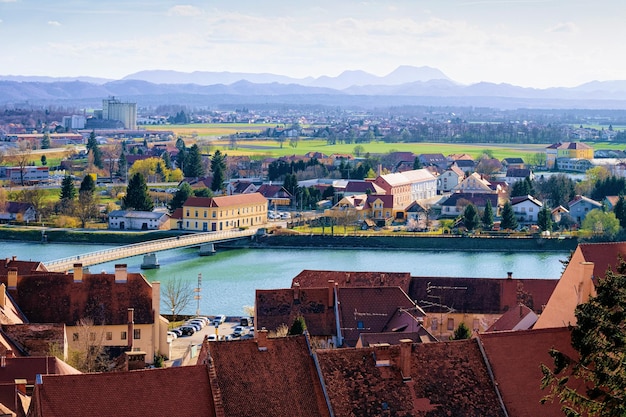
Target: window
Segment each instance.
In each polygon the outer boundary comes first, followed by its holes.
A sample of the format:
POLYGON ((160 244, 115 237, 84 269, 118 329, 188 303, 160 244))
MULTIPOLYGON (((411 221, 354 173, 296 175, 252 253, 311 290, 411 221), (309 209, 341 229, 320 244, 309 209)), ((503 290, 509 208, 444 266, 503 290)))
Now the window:
POLYGON ((474 331, 478 331, 479 329, 479 321, 478 319, 474 319, 473 322, 473 329, 474 331))
POLYGON ((106 340, 110 341, 111 339, 112 341, 112 332, 106 332, 106 337, 105 335, 106 340))
POLYGON ((212 218, 216 218, 216 216, 217 212, 215 211, 213 211, 212 214, 212 218))
POLYGON ((122 331, 121 334, 121 340, 126 340, 127 336, 127 332, 126 331, 122 331))
POLYGON ((90 332, 89 335, 89 339, 92 343, 93 342, 96 340, 96 334, 94 332, 90 332))
POLYGON ((77 333, 73 333, 72 338, 73 341, 78 341, 79 339, 79 334, 77 333))
POLYGON ((433 318, 431 324, 431 330, 437 330, 438 328, 438 320, 437 318, 433 318))
POLYGON ((357 326, 358 329, 364 329, 364 323, 362 321, 358 321, 357 326))
POLYGON ((134 333, 133 338, 136 339, 136 340, 141 338, 141 329, 134 329, 134 333))
POLYGON ((454 318, 448 318, 447 323, 447 330, 454 330, 454 318))

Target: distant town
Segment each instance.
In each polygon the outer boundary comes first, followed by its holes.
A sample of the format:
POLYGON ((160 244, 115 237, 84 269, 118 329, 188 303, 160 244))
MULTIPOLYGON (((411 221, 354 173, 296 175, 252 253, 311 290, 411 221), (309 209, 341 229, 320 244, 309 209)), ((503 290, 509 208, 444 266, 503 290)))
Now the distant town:
POLYGON ((547 111, 509 111, 488 109, 404 107, 380 110, 346 110, 317 106, 268 106, 215 109, 169 105, 143 109, 128 99, 104 97, 101 109, 53 108, 25 104, 6 106, 0 116, 0 240, 71 241, 76 235, 54 233, 72 231, 103 243, 115 233, 115 243, 146 245, 143 268, 158 268, 155 252, 194 244, 210 256, 214 240, 243 239, 258 245, 279 237, 303 248, 326 236, 352 237, 348 244, 379 236, 424 249, 417 239, 446 239, 444 246, 470 240, 476 249, 494 250, 493 240, 504 250, 551 250, 563 241, 572 252, 559 279, 502 278, 413 276, 409 273, 378 271, 304 270, 292 279, 290 288, 255 291, 255 305, 242 317, 182 315, 194 298, 194 288, 179 280, 149 282, 143 274, 127 270, 124 248, 107 259, 77 255, 60 263, 26 260, 8 254, 0 264, 0 407, 7 416, 91 415, 105 406, 111 415, 298 416, 561 416, 561 400, 575 408, 572 394, 587 399, 583 386, 595 386, 602 392, 588 401, 609 403, 614 392, 590 376, 566 396, 560 390, 579 369, 560 365, 586 360, 576 344, 577 331, 592 333, 605 312, 602 295, 624 292, 617 279, 624 276, 626 224, 626 120, 621 112, 574 111, 556 116, 547 111), (88 266, 111 260, 118 262, 113 273, 92 273, 88 266), (282 389, 267 389, 271 380, 281 380, 282 389))

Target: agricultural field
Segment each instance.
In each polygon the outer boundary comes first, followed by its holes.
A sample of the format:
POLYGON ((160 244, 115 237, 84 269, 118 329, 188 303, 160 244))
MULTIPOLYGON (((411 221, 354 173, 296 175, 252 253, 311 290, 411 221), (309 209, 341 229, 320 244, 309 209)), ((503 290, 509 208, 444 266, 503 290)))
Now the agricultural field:
MULTIPOLYGON (((247 132, 248 133, 257 133, 265 130, 269 127, 275 127, 269 125, 259 124, 237 123, 220 123, 218 124, 198 124, 176 125, 168 125, 167 130, 173 131, 175 137, 204 139, 217 138, 237 133, 247 132)), ((146 130, 152 130, 148 126, 146 130)))

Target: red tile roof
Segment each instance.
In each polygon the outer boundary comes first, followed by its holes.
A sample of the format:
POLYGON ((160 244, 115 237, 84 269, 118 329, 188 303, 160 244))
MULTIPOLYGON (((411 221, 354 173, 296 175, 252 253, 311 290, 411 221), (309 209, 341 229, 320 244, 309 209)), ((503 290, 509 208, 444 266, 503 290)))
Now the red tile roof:
POLYGON ((217 384, 223 405, 224 415, 230 417, 262 416, 267 417, 324 417, 329 416, 320 381, 305 336, 293 336, 267 340, 260 345, 253 339, 227 342, 205 342, 215 371, 217 384), (259 346, 268 347, 260 351, 259 346))
POLYGON ((616 267, 619 255, 621 255, 622 259, 626 259, 626 242, 614 242, 610 243, 591 243, 579 244, 578 248, 582 253, 585 262, 594 262, 594 270, 593 274, 595 278, 604 277, 608 269, 611 268, 611 270, 616 271, 616 267))
POLYGON ((408 290, 411 279, 410 273, 398 272, 375 272, 353 271, 338 271, 316 270, 304 270, 292 279, 292 288, 297 282, 301 288, 318 287, 328 287, 328 280, 333 280, 340 287, 362 287, 385 286, 394 286, 402 288, 406 292, 408 290))
POLYGON ((252 193, 248 194, 244 194, 227 196, 211 197, 189 197, 184 204, 184 207, 228 207, 236 205, 267 203, 267 199, 258 193, 252 193))
POLYGON ((32 273, 36 271, 46 271, 45 265, 43 263, 36 261, 31 261, 19 260, 14 256, 11 258, 5 258, 4 260, 0 259, 0 276, 7 276, 10 268, 17 268, 18 275, 23 275, 32 273))
POLYGON ((532 326, 536 321, 538 316, 529 308, 526 306, 521 304, 516 308, 512 308, 505 313, 485 331, 487 332, 500 331, 523 330, 526 330, 532 327, 532 326), (524 326, 524 329, 518 329, 519 326, 524 326))
POLYGON ((539 389, 542 376, 540 365, 545 364, 550 368, 554 368, 554 362, 548 353, 551 348, 555 348, 572 357, 578 357, 571 345, 570 333, 567 328, 553 328, 547 329, 489 333, 479 335, 481 340, 509 415, 517 417, 562 416, 559 403, 540 404, 540 400, 550 392, 539 389))
MULTIPOLYGON (((35 417, 59 416, 70 417, 89 417, 108 416, 129 417, 144 416, 211 417, 215 416, 207 369, 205 365, 189 366, 134 371, 63 376, 43 376, 43 384, 36 384, 30 416, 35 417)), ((244 397, 238 404, 243 407, 248 403, 244 397)))
POLYGON ((401 371, 401 346, 374 348, 317 350, 318 360, 335 417, 372 416, 409 416, 448 417, 452 416, 477 417, 504 416, 476 340, 420 344, 410 344, 408 353, 410 381, 404 383, 401 371), (377 366, 377 358, 383 362, 377 366), (388 366, 384 361, 388 358, 388 366))

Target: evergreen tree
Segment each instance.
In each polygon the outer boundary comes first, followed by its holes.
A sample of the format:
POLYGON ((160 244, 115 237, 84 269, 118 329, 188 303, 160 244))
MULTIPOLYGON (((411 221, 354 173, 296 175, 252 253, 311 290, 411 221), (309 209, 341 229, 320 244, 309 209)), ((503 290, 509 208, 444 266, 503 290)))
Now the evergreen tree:
POLYGON ((164 181, 165 176, 162 164, 160 163, 162 162, 157 162, 155 170, 155 175, 158 182, 160 182, 164 181))
POLYGON ((196 143, 190 147, 185 160, 185 165, 183 170, 185 177, 196 178, 203 177, 205 174, 199 147, 196 143))
POLYGON ((551 213, 547 205, 545 203, 542 208, 538 214, 538 226, 541 231, 552 231, 552 220, 551 213))
POLYGON ((193 190, 193 195, 196 197, 200 197, 209 198, 213 196, 213 195, 212 191, 208 188, 205 187, 203 188, 193 190))
POLYGON ((625 313, 626 309, 626 265, 620 255, 615 273, 609 268, 604 278, 598 277, 596 288, 596 296, 592 297, 586 302, 577 306, 575 312, 577 324, 571 331, 571 340, 573 348, 579 353, 578 358, 573 358, 554 349, 549 352, 554 360, 553 371, 542 363, 541 368, 543 375, 541 389, 550 389, 550 393, 541 402, 557 400, 562 404, 562 410, 566 416, 580 416, 617 417, 626 415, 626 402, 624 398, 626 383, 626 343, 625 313))
POLYGON ((424 168, 423 167, 423 166, 419 158, 420 157, 415 157, 413 164, 413 169, 415 170, 424 168))
POLYGON ((462 321, 454 331, 453 336, 450 338, 453 340, 457 340, 470 339, 472 334, 470 330, 462 321))
POLYGON ((216 150, 212 158, 211 163, 211 168, 213 176, 211 186, 211 190, 215 192, 222 190, 225 179, 225 175, 226 167, 225 159, 227 155, 223 154, 218 150, 216 150))
POLYGON ((165 151, 161 156, 161 158, 163 161, 167 169, 170 170, 172 169, 172 163, 171 158, 169 152, 165 151))
POLYGON ((297 316, 288 332, 288 335, 292 336, 293 335, 299 335, 303 334, 306 329, 306 324, 303 316, 297 316))
POLYGON ((177 208, 181 208, 187 199, 191 196, 193 192, 191 186, 187 182, 183 182, 178 189, 169 203, 168 206, 170 213, 174 212, 177 208))
POLYGON ((48 132, 44 133, 41 142, 41 149, 48 149, 51 147, 50 136, 48 132))
POLYGON ((77 193, 74 184, 73 180, 70 175, 66 175, 63 179, 61 185, 60 200, 73 200, 76 196, 77 193))
POLYGON ((491 202, 489 199, 487 199, 483 213, 481 221, 484 229, 489 230, 493 227, 493 210, 491 202))
POLYGON ((118 164, 118 168, 117 175, 122 178, 124 182, 128 179, 126 178, 127 172, 127 162, 126 155, 124 149, 123 147, 119 157, 118 164))
POLYGON ((80 185, 79 192, 79 193, 86 192, 94 193, 96 189, 96 184, 92 175, 88 174, 87 173, 84 178, 80 185))
POLYGON ((467 230, 471 231, 478 227, 480 223, 480 219, 477 211, 475 206, 471 203, 466 206, 464 211, 463 218, 463 222, 467 230))
POLYGON ((501 226, 500 226, 502 230, 515 230, 518 226, 518 222, 515 216, 515 214, 511 204, 508 200, 504 206, 502 210, 501 217, 501 226))
POLYGON ((47 159, 46 155, 42 155, 40 159, 42 166, 46 166, 47 164, 47 159))
POLYGON ((298 186, 298 182, 297 178, 295 174, 287 174, 283 183, 283 187, 293 196, 295 197, 298 186))
POLYGON ((96 139, 95 131, 91 131, 86 147, 88 153, 90 153, 93 157, 93 165, 101 169, 103 168, 102 154, 96 139))
POLYGON ((529 184, 526 180, 519 180, 514 183, 511 192, 510 196, 513 197, 531 195, 529 184))
POLYGON ((135 173, 128 183, 126 195, 122 200, 122 209, 133 209, 139 211, 152 211, 154 207, 154 203, 150 197, 148 191, 146 181, 141 173, 135 173))
POLYGON ((615 205, 613 210, 617 219, 619 220, 620 226, 621 228, 626 229, 626 207, 625 200, 623 195, 620 195, 616 204, 615 205))

